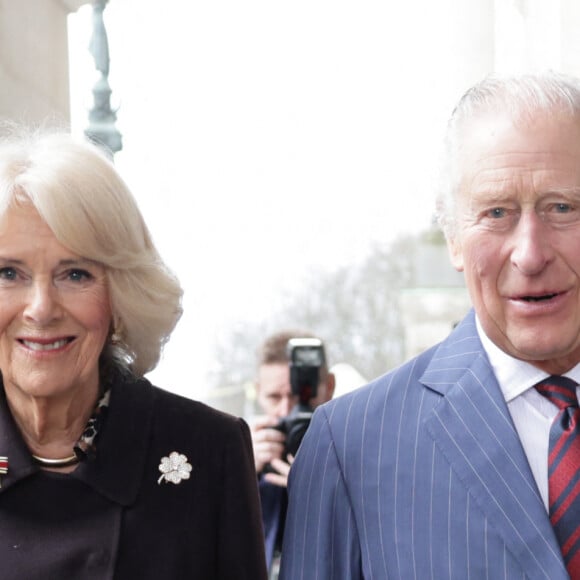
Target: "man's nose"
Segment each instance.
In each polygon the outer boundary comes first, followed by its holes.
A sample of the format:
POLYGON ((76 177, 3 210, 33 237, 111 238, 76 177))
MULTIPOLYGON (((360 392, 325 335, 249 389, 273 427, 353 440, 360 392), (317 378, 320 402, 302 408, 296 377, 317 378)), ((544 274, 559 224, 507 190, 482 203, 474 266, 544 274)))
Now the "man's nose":
POLYGON ((550 228, 534 210, 522 213, 517 225, 513 232, 513 247, 511 255, 511 260, 515 267, 521 272, 526 275, 533 275, 541 272, 552 259, 554 254, 550 238, 550 228))
POLYGON ((292 395, 288 395, 281 398, 278 408, 278 417, 281 418, 286 417, 290 412, 294 405, 294 398, 292 395))

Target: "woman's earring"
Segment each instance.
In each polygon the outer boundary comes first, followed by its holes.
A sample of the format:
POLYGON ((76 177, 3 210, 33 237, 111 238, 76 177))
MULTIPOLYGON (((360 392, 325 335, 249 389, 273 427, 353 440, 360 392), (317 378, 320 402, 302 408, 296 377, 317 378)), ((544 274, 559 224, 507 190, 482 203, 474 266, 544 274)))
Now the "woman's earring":
POLYGON ((113 320, 112 332, 110 336, 110 340, 113 345, 117 345, 121 343, 122 341, 122 337, 120 329, 121 325, 117 320, 113 320))

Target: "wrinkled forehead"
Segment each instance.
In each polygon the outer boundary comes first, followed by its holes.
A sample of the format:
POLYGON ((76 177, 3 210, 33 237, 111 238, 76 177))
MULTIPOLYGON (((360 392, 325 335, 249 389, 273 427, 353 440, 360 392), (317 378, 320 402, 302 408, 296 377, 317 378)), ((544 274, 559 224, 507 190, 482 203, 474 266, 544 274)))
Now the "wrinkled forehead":
POLYGON ((465 121, 457 135, 458 139, 454 157, 454 179, 461 192, 465 184, 473 178, 474 173, 491 172, 490 178, 499 181, 531 172, 548 179, 562 177, 561 187, 572 187, 579 185, 580 173, 580 118, 565 111, 550 111, 538 110, 533 116, 514 118, 509 111, 488 111, 465 121))

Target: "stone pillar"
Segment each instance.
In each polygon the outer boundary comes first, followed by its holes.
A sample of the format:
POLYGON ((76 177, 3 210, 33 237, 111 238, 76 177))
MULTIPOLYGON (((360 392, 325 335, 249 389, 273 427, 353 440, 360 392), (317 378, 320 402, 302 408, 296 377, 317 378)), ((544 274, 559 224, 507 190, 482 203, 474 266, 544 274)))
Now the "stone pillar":
POLYGON ((456 78, 465 83, 465 88, 469 87, 486 75, 493 71, 495 62, 495 11, 494 0, 464 0, 452 4, 456 9, 450 12, 452 16, 449 28, 452 38, 450 42, 451 55, 455 63, 457 73, 456 78))
POLYGON ((63 124, 68 124, 70 119, 67 18, 68 13, 74 11, 89 1, 83 0, 28 0, 24 1, 0 0, 0 88, 0 119, 29 123, 39 123, 48 118, 63 124))
POLYGON ((580 3, 576 0, 560 0, 561 12, 561 70, 580 77, 580 3))

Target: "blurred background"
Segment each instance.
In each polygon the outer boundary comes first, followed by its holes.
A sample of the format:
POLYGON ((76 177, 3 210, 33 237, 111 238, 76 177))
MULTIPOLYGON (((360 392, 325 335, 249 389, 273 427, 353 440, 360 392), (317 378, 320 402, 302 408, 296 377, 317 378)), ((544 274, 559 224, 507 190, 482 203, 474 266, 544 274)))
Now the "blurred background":
POLYGON ((97 134, 115 150, 114 161, 137 198, 160 251, 185 286, 184 314, 151 380, 159 386, 240 415, 252 414, 256 348, 268 333, 288 326, 309 328, 325 340, 330 364, 336 372, 338 394, 355 388, 444 337, 470 307, 461 276, 449 267, 444 243, 432 220, 439 151, 447 119, 463 91, 488 73, 526 71, 549 68, 580 75, 580 4, 575 0, 390 0, 239 1, 153 0, 0 0, 0 119, 70 125, 72 132, 97 134))

